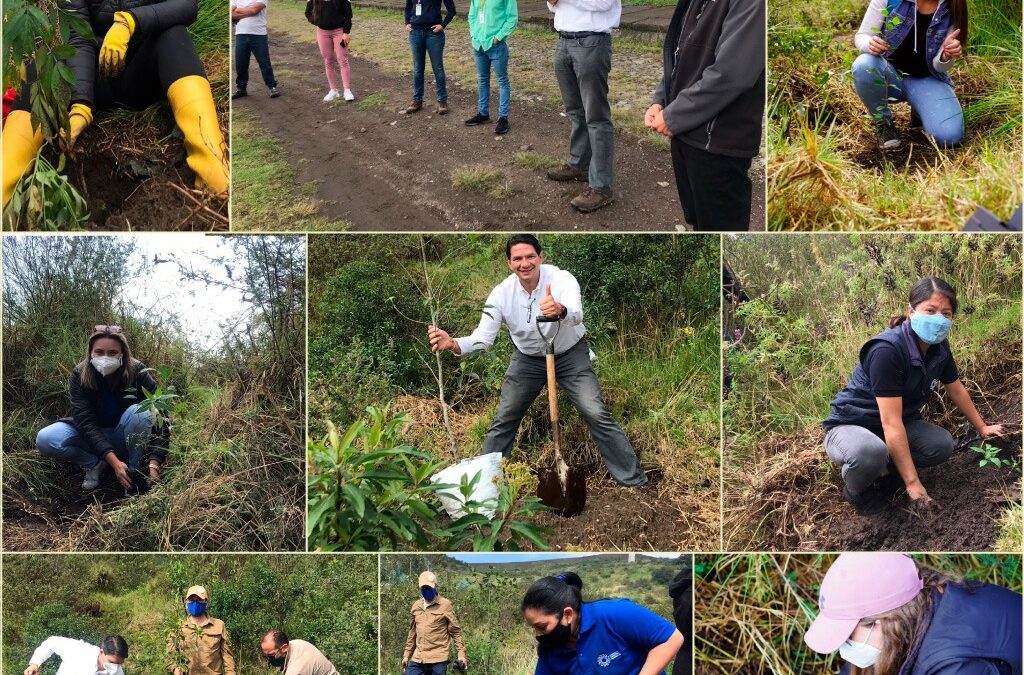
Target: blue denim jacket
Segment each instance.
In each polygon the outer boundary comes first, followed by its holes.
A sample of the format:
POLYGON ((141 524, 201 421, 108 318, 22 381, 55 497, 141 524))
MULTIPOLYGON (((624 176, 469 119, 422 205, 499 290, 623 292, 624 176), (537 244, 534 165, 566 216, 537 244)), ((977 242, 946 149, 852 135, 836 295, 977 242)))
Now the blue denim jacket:
MULTIPOLYGON (((888 0, 887 8, 889 13, 884 19, 880 36, 891 48, 884 56, 888 58, 899 46, 907 36, 913 34, 917 8, 915 0, 888 0), (899 23, 890 30, 888 26, 894 17, 899 17, 899 23)), ((929 72, 938 79, 952 86, 952 81, 948 74, 934 70, 933 62, 937 54, 941 51, 944 40, 952 28, 952 17, 948 2, 940 0, 930 24, 927 28, 927 46, 926 61, 929 72)), ((916 30, 922 30, 924 26, 918 26, 916 30)))

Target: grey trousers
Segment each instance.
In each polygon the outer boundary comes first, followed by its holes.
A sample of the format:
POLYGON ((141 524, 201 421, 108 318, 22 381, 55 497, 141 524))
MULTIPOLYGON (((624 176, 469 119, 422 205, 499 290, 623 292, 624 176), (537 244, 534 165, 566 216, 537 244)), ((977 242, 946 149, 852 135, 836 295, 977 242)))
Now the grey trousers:
MULTIPOLYGON (((638 486, 647 482, 634 448, 610 413, 600 394, 599 384, 589 358, 589 348, 585 339, 581 339, 575 346, 555 357, 557 386, 565 391, 587 426, 611 475, 618 483, 628 486, 638 486)), ((546 361, 544 357, 528 356, 515 349, 505 376, 496 413, 484 439, 482 454, 499 452, 506 457, 510 455, 520 424, 527 410, 546 384, 546 361)))
POLYGON ((574 39, 559 38, 555 53, 554 66, 564 108, 571 121, 569 164, 578 169, 588 171, 589 187, 603 191, 611 191, 613 182, 614 146, 614 133, 608 96, 608 78, 611 67, 612 48, 610 33, 574 39))
MULTIPOLYGON (((889 450, 884 441, 868 429, 857 425, 841 425, 828 430, 824 439, 828 457, 836 464, 842 467, 842 476, 850 492, 858 494, 867 489, 882 473, 889 461, 889 450)), ((954 441, 950 433, 942 427, 920 420, 913 420, 905 423, 911 455, 916 467, 920 468, 938 465, 948 460, 954 449, 954 441)))

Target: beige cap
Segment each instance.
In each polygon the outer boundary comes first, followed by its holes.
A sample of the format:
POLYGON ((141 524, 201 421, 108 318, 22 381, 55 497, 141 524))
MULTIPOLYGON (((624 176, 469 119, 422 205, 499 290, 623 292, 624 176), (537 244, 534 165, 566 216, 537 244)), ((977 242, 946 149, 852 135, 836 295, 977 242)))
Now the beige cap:
POLYGON ((419 587, 428 586, 432 587, 436 589, 437 587, 437 582, 436 577, 433 573, 428 571, 423 571, 419 576, 419 587))
POLYGON ((189 588, 185 595, 186 601, 189 597, 196 596, 203 600, 207 600, 208 596, 207 591, 204 586, 196 585, 189 588))

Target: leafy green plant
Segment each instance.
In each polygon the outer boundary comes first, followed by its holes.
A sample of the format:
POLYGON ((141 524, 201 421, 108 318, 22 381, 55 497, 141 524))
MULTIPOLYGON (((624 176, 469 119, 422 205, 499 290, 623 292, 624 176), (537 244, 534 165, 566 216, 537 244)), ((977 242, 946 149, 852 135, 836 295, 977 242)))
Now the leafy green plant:
MULTIPOLYGON (((176 387, 172 384, 166 386, 159 384, 154 392, 143 390, 144 399, 139 404, 139 410, 143 412, 148 411, 152 414, 155 427, 159 430, 166 424, 170 423, 171 414, 177 410, 180 397, 177 393, 176 387)), ((171 368, 162 367, 158 370, 161 380, 167 381, 173 372, 171 368)), ((145 372, 153 372, 154 368, 148 368, 145 372)), ((127 390, 135 393, 135 388, 127 390)))
POLYGON ((1001 467, 1009 461, 1000 458, 999 454, 1002 450, 998 447, 989 443, 985 443, 980 446, 971 447, 971 450, 981 455, 979 463, 979 467, 983 467, 989 464, 991 464, 997 467, 1001 467))
POLYGON ((4 229, 13 230, 20 226, 26 226, 30 229, 65 230, 81 228, 87 221, 89 216, 88 207, 84 199, 63 173, 66 162, 66 156, 60 154, 57 167, 53 166, 41 153, 36 159, 33 169, 22 178, 4 212, 4 229))

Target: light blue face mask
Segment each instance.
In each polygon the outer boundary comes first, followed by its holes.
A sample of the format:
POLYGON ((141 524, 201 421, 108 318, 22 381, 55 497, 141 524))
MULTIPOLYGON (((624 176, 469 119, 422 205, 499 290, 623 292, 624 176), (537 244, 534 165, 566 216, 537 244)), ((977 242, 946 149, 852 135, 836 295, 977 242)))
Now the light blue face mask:
POLYGON ((952 326, 952 320, 941 314, 937 314, 929 315, 914 311, 910 319, 911 327, 916 335, 925 342, 932 345, 940 343, 947 338, 952 326))

